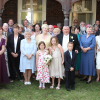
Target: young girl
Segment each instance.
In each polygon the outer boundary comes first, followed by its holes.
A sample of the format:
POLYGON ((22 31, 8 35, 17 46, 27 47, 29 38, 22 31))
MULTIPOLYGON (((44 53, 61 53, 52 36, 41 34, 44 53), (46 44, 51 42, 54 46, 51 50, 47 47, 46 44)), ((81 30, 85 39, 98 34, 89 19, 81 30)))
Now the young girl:
POLYGON ((40 86, 39 84, 39 88, 41 88, 45 89, 45 83, 50 83, 50 79, 49 72, 48 65, 45 64, 44 57, 49 53, 47 52, 49 51, 45 50, 46 46, 44 42, 42 41, 41 41, 38 46, 38 49, 40 50, 37 51, 36 58, 37 72, 37 75, 36 80, 39 80, 40 86))
POLYGON ((58 40, 57 37, 52 37, 51 40, 50 44, 51 42, 50 52, 53 58, 51 63, 49 67, 50 71, 50 75, 52 79, 52 86, 51 84, 50 88, 54 88, 54 84, 55 78, 58 78, 58 84, 56 88, 56 89, 60 89, 60 82, 62 78, 63 80, 64 72, 64 65, 63 67, 64 59, 64 52, 60 44, 58 44, 58 40))

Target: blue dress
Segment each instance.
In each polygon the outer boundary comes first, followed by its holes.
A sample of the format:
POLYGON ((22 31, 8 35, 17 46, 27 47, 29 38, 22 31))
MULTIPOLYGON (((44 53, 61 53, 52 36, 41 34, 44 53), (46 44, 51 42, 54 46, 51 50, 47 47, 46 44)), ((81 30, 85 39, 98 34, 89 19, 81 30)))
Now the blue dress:
POLYGON ((24 74, 27 69, 32 69, 32 73, 34 73, 35 70, 36 72, 36 55, 35 57, 37 49, 36 42, 35 40, 31 40, 31 41, 29 44, 26 39, 23 39, 21 42, 21 50, 20 63, 20 72, 24 72, 24 74), (26 54, 31 55, 32 54, 35 56, 32 56, 32 59, 28 59, 26 56, 26 54))
POLYGON ((90 35, 87 39, 87 35, 82 35, 80 41, 80 46, 84 48, 90 47, 92 49, 90 50, 85 53, 82 51, 81 60, 80 74, 84 75, 95 76, 96 74, 95 60, 95 52, 96 40, 95 35, 91 34, 93 35, 90 35))

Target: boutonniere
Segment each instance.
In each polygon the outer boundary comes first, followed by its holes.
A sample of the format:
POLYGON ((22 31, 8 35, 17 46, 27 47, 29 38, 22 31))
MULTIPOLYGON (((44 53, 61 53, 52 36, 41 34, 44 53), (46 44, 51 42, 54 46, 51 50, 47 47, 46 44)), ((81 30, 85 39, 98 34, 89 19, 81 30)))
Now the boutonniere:
POLYGON ((70 36, 71 39, 73 39, 73 36, 70 36))

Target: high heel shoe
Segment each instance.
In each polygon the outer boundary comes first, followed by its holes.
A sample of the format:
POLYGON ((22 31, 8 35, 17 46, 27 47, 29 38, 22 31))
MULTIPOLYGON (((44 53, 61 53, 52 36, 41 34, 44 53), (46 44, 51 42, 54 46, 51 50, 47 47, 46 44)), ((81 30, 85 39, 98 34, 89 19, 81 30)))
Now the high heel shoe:
POLYGON ((51 84, 50 89, 53 89, 54 87, 54 85, 52 85, 51 84))
POLYGON ((85 83, 89 84, 93 81, 91 80, 90 80, 85 83))
POLYGON ((50 89, 53 89, 54 87, 53 83, 50 87, 50 89))
POLYGON ((99 82, 100 80, 98 77, 96 80, 96 82, 99 82))
POLYGON ((79 81, 87 81, 87 78, 84 78, 79 81))
POLYGON ((58 91, 60 89, 60 85, 59 84, 56 88, 58 91))

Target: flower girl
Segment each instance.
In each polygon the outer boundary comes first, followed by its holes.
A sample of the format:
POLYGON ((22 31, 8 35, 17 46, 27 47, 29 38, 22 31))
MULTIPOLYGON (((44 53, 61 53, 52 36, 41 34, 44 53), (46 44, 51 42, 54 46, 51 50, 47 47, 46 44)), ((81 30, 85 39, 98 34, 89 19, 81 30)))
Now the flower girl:
POLYGON ((49 72, 48 65, 45 60, 46 55, 48 55, 48 51, 45 49, 46 47, 45 43, 42 41, 41 41, 38 46, 38 49, 40 50, 37 51, 36 58, 37 72, 37 75, 36 80, 39 80, 40 85, 39 83, 39 88, 41 88, 45 89, 45 83, 50 83, 50 77, 49 72))
POLYGON ((56 89, 60 89, 60 82, 62 78, 63 80, 64 72, 64 65, 63 67, 64 59, 64 53, 62 48, 60 44, 58 44, 58 40, 57 37, 52 37, 50 43, 51 43, 50 52, 53 58, 49 67, 50 72, 50 76, 52 79, 52 86, 51 84, 50 88, 54 88, 54 84, 55 78, 58 78, 58 84, 56 88, 56 89))

